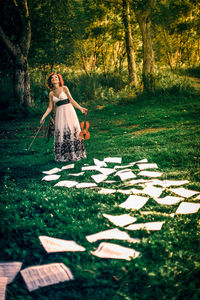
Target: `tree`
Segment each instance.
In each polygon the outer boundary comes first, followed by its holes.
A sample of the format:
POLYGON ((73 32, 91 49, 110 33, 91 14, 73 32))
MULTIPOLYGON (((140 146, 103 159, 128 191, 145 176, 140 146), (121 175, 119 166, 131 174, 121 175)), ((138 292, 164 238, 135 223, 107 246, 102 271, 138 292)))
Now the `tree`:
POLYGON ((128 66, 129 80, 129 84, 132 85, 134 84, 137 87, 138 82, 137 77, 137 72, 135 60, 135 54, 132 36, 131 30, 130 17, 130 7, 129 0, 123 0, 123 21, 125 29, 125 37, 126 47, 128 66))
POLYGON ((143 45, 143 68, 142 73, 144 89, 145 91, 150 92, 154 89, 154 54, 152 42, 151 29, 151 12, 156 3, 156 0, 149 0, 141 1, 143 0, 139 0, 137 1, 132 1, 132 6, 134 10, 137 21, 138 21, 142 37, 143 45))
MULTIPOLYGON (((12 14, 16 20, 12 19, 13 23, 12 26, 16 26, 17 31, 14 41, 13 36, 11 37, 6 33, 7 28, 3 29, 0 25, 0 37, 8 52, 13 62, 13 69, 14 95, 17 101, 20 105, 31 106, 30 80, 29 76, 28 55, 30 46, 31 38, 31 25, 29 15, 29 11, 28 4, 27 0, 17 2, 17 0, 13 0, 12 7, 10 2, 4 1, 4 9, 9 9, 6 13, 6 17, 11 17, 12 14), (9 16, 9 10, 13 12, 9 16), (18 19, 20 24, 18 29, 18 19)), ((6 21, 3 25, 5 26, 6 21)))

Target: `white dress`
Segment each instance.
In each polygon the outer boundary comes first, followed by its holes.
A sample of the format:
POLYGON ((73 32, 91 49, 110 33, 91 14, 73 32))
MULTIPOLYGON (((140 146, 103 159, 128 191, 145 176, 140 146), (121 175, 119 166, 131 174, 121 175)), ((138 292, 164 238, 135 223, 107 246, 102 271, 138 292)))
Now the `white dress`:
MULTIPOLYGON (((56 107, 55 130, 54 137, 54 147, 55 159, 56 161, 65 162, 76 161, 86 157, 86 154, 83 140, 79 138, 80 131, 80 124, 73 106, 70 102, 56 107)), ((62 91, 59 96, 59 98, 53 95, 53 101, 56 105, 57 102, 65 99, 69 101, 68 97, 64 91, 62 91)))

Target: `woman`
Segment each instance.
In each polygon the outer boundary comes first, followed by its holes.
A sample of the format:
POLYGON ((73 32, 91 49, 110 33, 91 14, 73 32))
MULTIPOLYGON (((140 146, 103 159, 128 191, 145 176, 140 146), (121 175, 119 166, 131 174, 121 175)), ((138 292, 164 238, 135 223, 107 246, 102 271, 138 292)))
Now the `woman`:
POLYGON ((86 157, 86 154, 83 140, 79 136, 81 130, 77 116, 74 107, 79 109, 83 114, 87 114, 87 109, 80 106, 72 97, 70 93, 68 88, 65 86, 61 74, 51 73, 47 81, 47 85, 51 91, 50 90, 49 97, 49 105, 46 111, 40 121, 41 125, 52 110, 55 103, 56 107, 55 129, 54 138, 54 146, 55 160, 62 162, 76 161, 86 157))

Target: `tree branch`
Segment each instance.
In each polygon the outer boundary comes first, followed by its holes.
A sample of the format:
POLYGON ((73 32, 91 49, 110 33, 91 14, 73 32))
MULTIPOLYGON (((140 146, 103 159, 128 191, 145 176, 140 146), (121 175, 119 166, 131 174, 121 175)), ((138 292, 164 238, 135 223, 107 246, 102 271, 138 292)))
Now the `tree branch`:
POLYGON ((17 47, 13 44, 5 33, 1 26, 0 27, 0 37, 7 49, 10 54, 11 57, 14 58, 16 57, 19 50, 18 47, 17 47))

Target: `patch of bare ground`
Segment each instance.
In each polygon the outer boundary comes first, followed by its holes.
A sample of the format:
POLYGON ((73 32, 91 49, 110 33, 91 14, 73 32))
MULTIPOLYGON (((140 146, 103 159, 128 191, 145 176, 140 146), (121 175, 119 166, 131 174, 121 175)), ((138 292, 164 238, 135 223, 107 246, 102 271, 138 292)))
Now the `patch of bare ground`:
POLYGON ((171 128, 146 128, 144 129, 138 130, 131 133, 127 133, 131 135, 133 134, 138 135, 144 134, 153 133, 154 133, 156 132, 169 130, 171 128))

